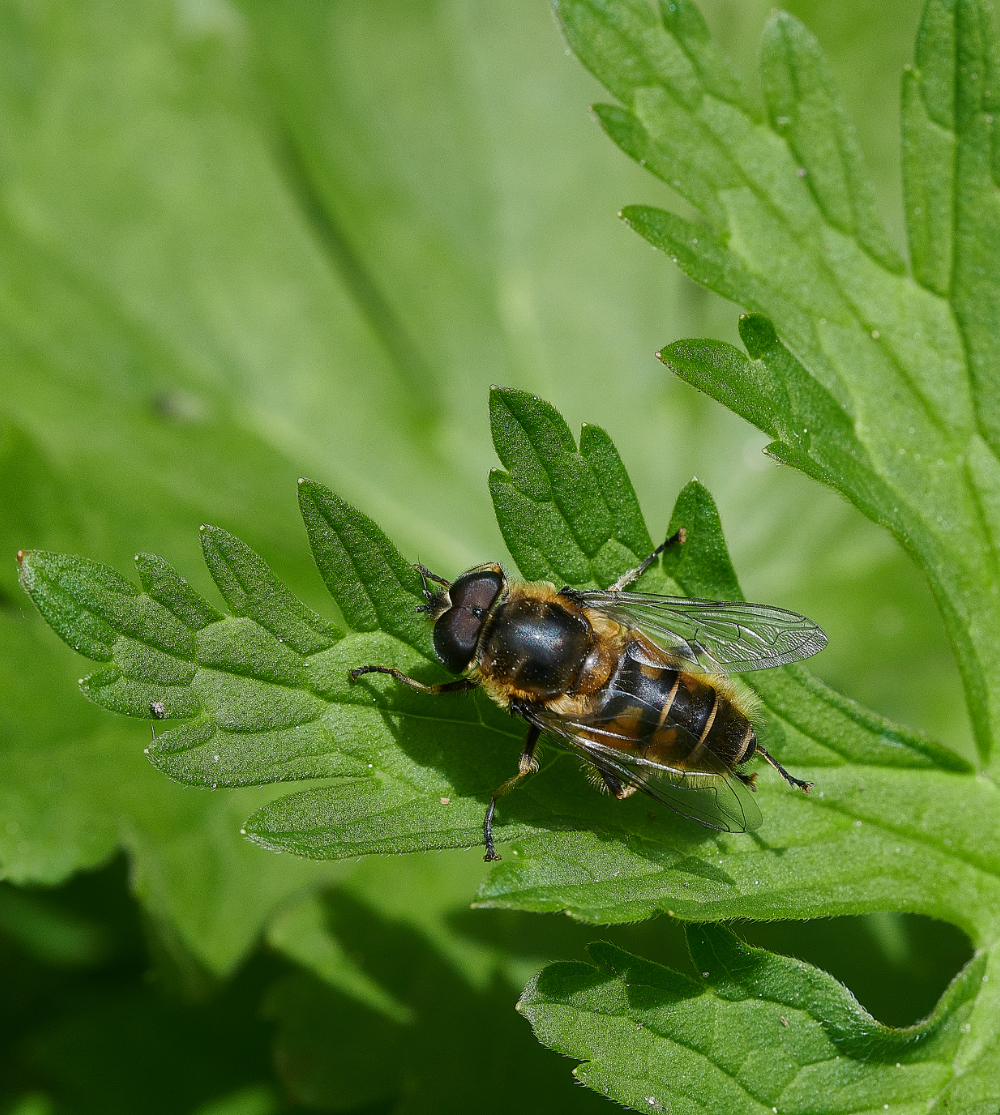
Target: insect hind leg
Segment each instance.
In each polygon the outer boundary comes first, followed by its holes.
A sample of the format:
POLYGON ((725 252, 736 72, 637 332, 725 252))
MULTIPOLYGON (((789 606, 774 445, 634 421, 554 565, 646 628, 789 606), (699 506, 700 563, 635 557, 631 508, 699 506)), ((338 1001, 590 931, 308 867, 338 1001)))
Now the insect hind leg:
POLYGON ((682 545, 686 540, 686 529, 681 527, 652 552, 640 565, 626 572, 609 588, 609 592, 619 592, 637 580, 665 549, 673 545, 682 545))
POLYGON ((608 790, 617 800, 624 800, 637 791, 638 787, 633 784, 625 784, 612 775, 602 770, 600 776, 608 790))
POLYGON ((499 861, 501 857, 496 851, 492 830, 492 826, 497 800, 508 792, 527 775, 538 769, 534 753, 540 734, 540 729, 534 725, 530 725, 526 734, 519 762, 518 773, 506 781, 492 794, 484 820, 484 840, 486 851, 483 859, 487 862, 499 861))
POLYGON ((773 757, 757 742, 755 752, 765 759, 771 766, 775 768, 788 783, 800 789, 804 792, 808 792, 813 787, 813 783, 799 779, 793 776, 773 757))

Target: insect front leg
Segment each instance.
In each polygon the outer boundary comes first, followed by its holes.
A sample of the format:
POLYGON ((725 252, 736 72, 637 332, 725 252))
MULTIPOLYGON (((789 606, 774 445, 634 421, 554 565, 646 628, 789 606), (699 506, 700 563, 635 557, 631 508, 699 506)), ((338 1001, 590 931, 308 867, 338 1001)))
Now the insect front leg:
POLYGON ((450 588, 452 583, 444 578, 434 573, 426 567, 418 563, 412 567, 420 574, 426 590, 426 580, 429 579, 437 583, 442 585, 446 588, 450 588))
POLYGON ((486 852, 484 858, 485 862, 497 861, 502 858, 496 851, 492 833, 492 826, 497 800, 508 792, 523 778, 536 770, 538 765, 534 757, 535 748, 540 735, 540 728, 530 725, 526 734, 520 759, 518 773, 500 786, 491 797, 484 821, 484 833, 486 852))
POLYGON ((477 687, 477 683, 470 679, 464 678, 448 682, 427 685, 405 675, 397 669, 379 666, 367 666, 352 669, 349 676, 353 682, 363 675, 373 673, 380 673, 389 675, 399 682, 419 691, 433 695, 439 695, 448 693, 466 691, 477 687))
POLYGON ((660 554, 670 546, 676 544, 683 544, 686 540, 686 529, 681 527, 652 552, 639 566, 625 573, 609 588, 608 592, 620 592, 639 578, 660 554))
POLYGON ((438 596, 428 588, 428 579, 440 584, 449 590, 452 583, 434 573, 421 564, 416 564, 412 567, 420 574, 423 586, 422 591, 426 603, 413 609, 418 613, 431 614, 435 612, 438 602, 438 596))

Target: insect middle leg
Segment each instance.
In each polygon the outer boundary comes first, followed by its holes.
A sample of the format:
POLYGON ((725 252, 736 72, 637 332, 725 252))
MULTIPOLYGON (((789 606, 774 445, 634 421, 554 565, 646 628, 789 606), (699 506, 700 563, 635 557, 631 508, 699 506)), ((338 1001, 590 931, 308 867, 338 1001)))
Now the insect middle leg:
POLYGON ((619 592, 638 579, 661 553, 671 545, 682 544, 686 541, 686 529, 681 527, 652 552, 639 566, 625 573, 609 588, 609 592, 619 592))
POLYGON ((447 693, 466 691, 477 687, 477 683, 471 679, 463 678, 448 682, 427 685, 405 675, 397 669, 379 666, 365 666, 350 670, 351 681, 356 681, 362 675, 373 673, 380 673, 392 676, 395 680, 419 691, 434 695, 439 695, 447 693))
POLYGON ((491 797, 484 821, 484 834, 486 853, 484 857, 485 862, 497 861, 502 858, 496 851, 492 833, 492 826, 497 800, 508 792, 523 778, 537 769, 537 762, 534 758, 534 751, 540 735, 540 728, 530 725, 526 734, 519 763, 518 773, 500 786, 491 797))

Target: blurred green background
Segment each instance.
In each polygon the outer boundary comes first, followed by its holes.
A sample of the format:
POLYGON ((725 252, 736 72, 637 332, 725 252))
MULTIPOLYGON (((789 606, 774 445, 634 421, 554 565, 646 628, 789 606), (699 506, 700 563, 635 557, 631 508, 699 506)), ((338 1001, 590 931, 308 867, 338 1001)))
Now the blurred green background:
MULTIPOLYGON (((17 548, 78 551, 128 572, 136 550, 161 553, 215 600, 196 541, 202 520, 225 526, 255 547, 294 591, 325 615, 334 611, 312 566, 294 497, 298 475, 322 481, 376 519, 404 553, 446 574, 505 555, 485 484, 493 458, 485 404, 491 382, 538 392, 577 426, 584 420, 605 426, 620 448, 655 536, 664 529, 678 489, 695 474, 714 492, 746 595, 813 616, 831 637, 814 670, 844 693, 973 755, 958 679, 930 594, 898 545, 835 495, 762 456, 763 435, 667 374, 652 353, 680 336, 735 338, 738 308, 696 287, 615 218, 624 203, 674 204, 667 188, 624 159, 587 114, 588 103, 608 98, 568 52, 544 0, 115 0, 0 1, 0 377, 0 837, 0 1111, 24 1115, 100 1111, 260 1115, 278 1111, 585 1110, 608 1106, 572 1084, 569 1063, 540 1048, 512 1007, 521 986, 544 959, 575 955, 598 936, 682 967, 677 930, 665 922, 605 931, 550 918, 468 910, 484 868, 476 851, 331 866, 272 856, 241 841, 238 824, 274 789, 211 794, 167 783, 143 758, 148 727, 92 708, 75 689, 82 663, 40 622, 16 582, 17 548)), ((744 926, 747 938, 827 966, 884 1021, 905 1025, 926 1013, 969 949, 957 930, 889 914, 796 926, 744 926)), ((897 91, 919 17, 918 2, 789 4, 821 39, 848 100, 889 226, 902 248, 897 91)), ((705 17, 751 85, 768 2, 704 0, 705 17)))

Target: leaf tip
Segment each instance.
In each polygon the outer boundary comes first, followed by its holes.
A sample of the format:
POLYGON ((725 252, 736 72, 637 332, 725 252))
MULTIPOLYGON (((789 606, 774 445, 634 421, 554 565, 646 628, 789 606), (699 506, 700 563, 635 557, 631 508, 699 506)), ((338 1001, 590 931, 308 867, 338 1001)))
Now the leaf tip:
POLYGON ((22 587, 29 595, 33 595, 32 590, 35 577, 35 572, 33 564, 34 551, 26 550, 17 550, 18 574, 18 578, 22 587))
POLYGON ((305 499, 324 491, 333 496, 333 493, 328 490, 324 489, 322 485, 306 477, 300 477, 297 481, 298 498, 300 503, 305 499))
POLYGON ((747 314, 741 316, 739 320, 739 331, 741 339, 749 355, 754 359, 758 359, 765 353, 775 348, 779 343, 776 329, 768 317, 758 314, 747 314))
POLYGON ((786 11, 779 9, 773 9, 767 21, 767 25, 774 26, 785 24, 791 26, 801 26, 800 21, 791 15, 786 11))
POLYGON ((682 499, 695 499, 699 501, 710 501, 714 507, 714 500, 707 488, 700 480, 697 476, 693 476, 684 487, 678 497, 678 503, 682 499))

